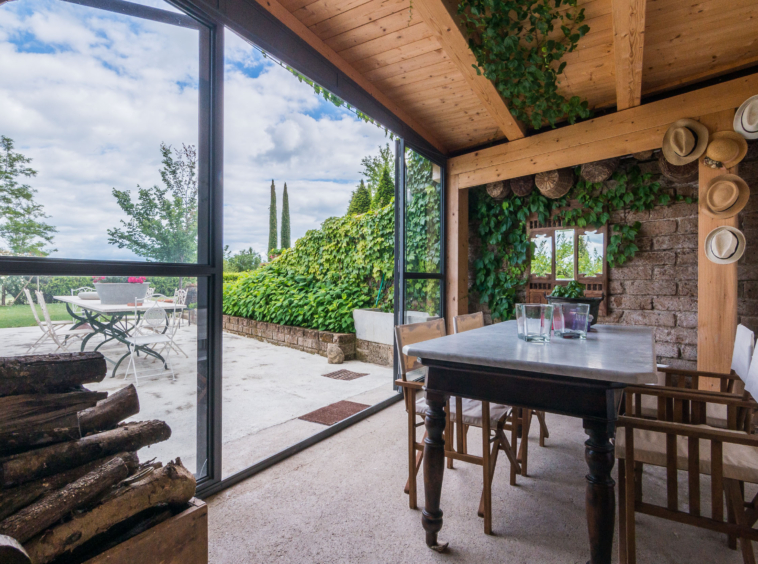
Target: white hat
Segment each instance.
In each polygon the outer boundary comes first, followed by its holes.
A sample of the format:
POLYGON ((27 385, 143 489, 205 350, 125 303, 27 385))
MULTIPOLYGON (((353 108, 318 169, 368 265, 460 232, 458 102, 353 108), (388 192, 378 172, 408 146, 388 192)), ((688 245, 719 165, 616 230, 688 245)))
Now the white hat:
POLYGON ((748 99, 740 106, 735 114, 733 125, 734 131, 740 134, 747 139, 758 139, 758 94, 748 99))
POLYGON ((707 236, 705 242, 705 252, 708 259, 715 263, 722 264, 728 264, 738 261, 744 254, 746 243, 744 234, 739 230, 733 227, 727 226, 721 226, 711 231, 707 236))

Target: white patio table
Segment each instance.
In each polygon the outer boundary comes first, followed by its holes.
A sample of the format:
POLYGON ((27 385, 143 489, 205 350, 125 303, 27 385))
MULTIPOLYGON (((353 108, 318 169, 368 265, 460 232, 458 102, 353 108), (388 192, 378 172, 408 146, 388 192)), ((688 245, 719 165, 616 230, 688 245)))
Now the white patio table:
MULTIPOLYGON (((106 343, 115 340, 125 345, 127 349, 125 353, 116 360, 105 357, 107 361, 115 364, 111 376, 115 376, 116 371, 123 360, 130 355, 126 339, 134 325, 129 325, 125 319, 127 315, 136 311, 138 316, 146 311, 154 305, 166 310, 180 310, 187 309, 186 305, 167 302, 145 300, 136 307, 127 304, 105 305, 101 304, 100 300, 85 300, 75 296, 54 296, 55 300, 66 303, 67 311, 75 321, 74 328, 88 323, 94 332, 82 339, 81 350, 84 351, 88 342, 94 335, 101 334, 106 338, 95 347, 96 351, 106 343), (75 313, 71 306, 79 307, 81 312, 75 313)), ((147 345, 141 345, 136 347, 138 351, 158 359, 165 365, 165 358, 147 345)))

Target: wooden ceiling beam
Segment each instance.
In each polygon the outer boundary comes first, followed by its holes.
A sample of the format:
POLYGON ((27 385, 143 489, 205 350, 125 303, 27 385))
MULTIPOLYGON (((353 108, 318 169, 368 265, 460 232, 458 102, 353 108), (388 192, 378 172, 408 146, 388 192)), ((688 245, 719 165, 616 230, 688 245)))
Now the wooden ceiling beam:
POLYGON ((682 118, 693 118, 735 108, 758 91, 758 73, 719 84, 561 128, 448 159, 449 174, 459 175, 459 188, 469 188, 488 183, 585 163, 660 148, 663 135, 672 122, 682 118))
POLYGON ((442 143, 424 126, 377 88, 343 58, 324 42, 276 0, 256 0, 260 5, 305 41, 381 104, 403 121, 443 154, 448 152, 447 147, 442 143))
POLYGON ((478 74, 475 68, 477 64, 475 56, 469 48, 468 42, 459 28, 456 20, 448 9, 443 0, 415 0, 413 4, 414 12, 419 13, 422 18, 447 54, 454 63, 465 79, 482 103, 505 137, 509 140, 525 138, 525 127, 512 116, 505 102, 491 81, 483 75, 478 74))
POLYGON ((642 88, 643 53, 644 47, 646 0, 612 0, 612 11, 617 110, 623 110, 640 105, 642 88))

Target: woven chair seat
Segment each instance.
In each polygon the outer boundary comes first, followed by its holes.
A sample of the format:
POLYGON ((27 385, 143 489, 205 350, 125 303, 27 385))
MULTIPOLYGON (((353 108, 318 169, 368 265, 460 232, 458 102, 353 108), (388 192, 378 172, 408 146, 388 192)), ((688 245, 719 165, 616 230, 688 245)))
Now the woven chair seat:
MULTIPOLYGON (((463 418, 463 423, 470 426, 478 427, 482 427, 482 401, 462 398, 463 418)), ((495 428, 499 420, 510 411, 510 407, 500 404, 490 404, 490 425, 495 428)), ((426 399, 422 397, 417 400, 416 405, 416 413, 421 416, 425 416, 427 409, 426 399)), ((450 403, 451 417, 454 418, 457 416, 455 397, 450 397, 450 403)))

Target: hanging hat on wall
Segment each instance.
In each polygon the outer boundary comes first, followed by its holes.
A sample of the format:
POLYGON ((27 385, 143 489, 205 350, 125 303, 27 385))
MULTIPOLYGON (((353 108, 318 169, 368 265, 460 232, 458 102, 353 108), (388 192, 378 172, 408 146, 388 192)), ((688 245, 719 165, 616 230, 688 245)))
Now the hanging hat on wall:
POLYGON ((662 146, 662 151, 667 161, 675 165, 681 166, 697 160, 705 151, 708 144, 709 132, 706 126, 692 119, 679 119, 671 125, 664 135, 662 146))
POLYGON ((739 230, 733 227, 727 226, 722 226, 716 228, 706 236, 705 245, 705 252, 708 259, 715 263, 722 264, 728 264, 738 261, 744 253, 746 245, 744 234, 739 230))
POLYGON ((684 182, 692 182, 697 181, 699 172, 699 162, 696 160, 685 165, 679 166, 670 163, 666 159, 662 152, 658 156, 658 164, 662 175, 666 178, 677 183, 684 182))
POLYGON ((738 176, 733 174, 725 174, 714 178, 709 182, 705 197, 705 206, 704 210, 711 216, 719 218, 726 218, 733 217, 744 208, 749 198, 750 190, 746 182, 738 176))
POLYGON ((744 159, 748 149, 747 142, 741 135, 733 131, 721 131, 711 134, 704 161, 704 164, 712 168, 719 168, 721 167, 730 168, 734 166, 744 159))
POLYGON ((758 139, 758 94, 748 99, 740 106, 735 114, 733 125, 734 131, 738 133, 747 139, 758 139))

